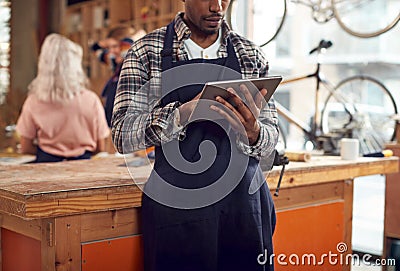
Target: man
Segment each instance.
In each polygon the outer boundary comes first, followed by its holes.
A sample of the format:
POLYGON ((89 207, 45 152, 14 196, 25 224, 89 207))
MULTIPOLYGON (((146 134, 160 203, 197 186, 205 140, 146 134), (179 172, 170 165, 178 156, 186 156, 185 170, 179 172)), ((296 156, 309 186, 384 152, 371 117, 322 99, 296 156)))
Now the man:
POLYGON ((275 212, 270 194, 258 162, 261 157, 272 155, 277 139, 277 114, 272 99, 266 106, 262 104, 265 88, 253 101, 246 88, 238 90, 229 89, 230 95, 228 101, 218 97, 213 101, 205 102, 198 99, 204 82, 212 81, 267 76, 268 65, 260 49, 252 43, 230 30, 223 18, 230 0, 183 0, 185 11, 177 15, 172 23, 147 35, 135 43, 129 51, 122 68, 114 106, 112 130, 114 143, 119 152, 125 153, 155 145, 156 149, 154 168, 145 186, 142 202, 142 222, 145 270, 197 270, 201 271, 216 270, 273 270, 273 264, 267 260, 265 264, 258 262, 259 255, 267 252, 266 258, 272 253, 272 236, 275 225, 275 212), (236 95, 240 90, 248 99, 246 103, 236 95))
POLYGON ((108 126, 111 127, 111 122, 114 100, 122 62, 128 50, 131 46, 134 40, 138 39, 144 36, 145 34, 144 30, 140 30, 135 32, 133 28, 127 25, 119 25, 110 29, 106 38, 95 43, 91 46, 91 50, 94 51, 101 62, 109 65, 113 73, 111 78, 107 81, 101 94, 101 96, 104 100, 104 105, 108 126))

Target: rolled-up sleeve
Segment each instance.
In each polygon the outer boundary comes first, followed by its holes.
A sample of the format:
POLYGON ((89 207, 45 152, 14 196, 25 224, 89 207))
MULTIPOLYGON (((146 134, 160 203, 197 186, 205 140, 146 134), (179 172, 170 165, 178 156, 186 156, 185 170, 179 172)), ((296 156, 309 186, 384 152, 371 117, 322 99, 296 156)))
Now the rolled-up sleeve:
MULTIPOLYGON (((242 141, 240 136, 237 139, 237 147, 245 154, 259 159, 262 157, 270 155, 275 149, 278 139, 279 134, 278 125, 278 116, 274 100, 275 99, 271 98, 263 109, 262 109, 258 118, 258 122, 260 126, 260 133, 258 139, 256 143, 252 145, 246 144, 248 143, 242 141)), ((268 73, 268 63, 259 48, 255 48, 255 55, 257 71, 258 74, 252 74, 249 76, 265 77, 268 73)))
POLYGON ((161 75, 156 71, 152 74, 149 67, 151 63, 144 57, 140 58, 139 55, 147 56, 144 52, 140 53, 141 48, 136 52, 130 49, 124 61, 119 79, 114 105, 112 121, 112 136, 114 144, 118 152, 123 153, 129 153, 134 151, 152 146, 158 146, 163 142, 167 142, 179 137, 179 133, 174 128, 174 122, 171 117, 176 116, 175 111, 180 104, 179 102, 170 103, 161 107, 161 75))

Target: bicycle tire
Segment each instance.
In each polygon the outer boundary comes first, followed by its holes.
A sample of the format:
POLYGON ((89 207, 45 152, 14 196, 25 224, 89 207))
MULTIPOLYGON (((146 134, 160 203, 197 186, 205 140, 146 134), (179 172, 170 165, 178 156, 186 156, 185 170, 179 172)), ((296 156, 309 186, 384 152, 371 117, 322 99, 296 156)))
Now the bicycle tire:
MULTIPOLYGON (((273 32, 272 36, 268 37, 267 37, 267 41, 258 43, 259 46, 262 47, 266 46, 268 44, 277 37, 281 30, 283 26, 286 19, 287 11, 287 0, 281 0, 283 3, 283 7, 282 16, 279 20, 278 26, 277 26, 275 31, 273 32)), ((232 0, 227 10, 226 15, 226 19, 231 28, 231 29, 236 30, 232 19, 235 15, 237 7, 236 4, 237 4, 237 0, 232 0)))
POLYGON ((279 23, 275 33, 273 35, 270 39, 263 43, 258 46, 263 47, 264 47, 277 37, 281 30, 285 22, 287 13, 287 0, 283 0, 284 5, 282 17, 279 23))
MULTIPOLYGON (((340 4, 344 4, 342 3, 346 1, 340 0, 331 0, 331 4, 334 15, 338 23, 342 29, 351 35, 361 38, 370 38, 375 37, 387 32, 396 26, 397 24, 400 20, 400 10, 396 17, 392 20, 385 24, 386 25, 380 28, 381 29, 371 31, 363 32, 353 29, 349 24, 345 22, 345 19, 343 19, 343 16, 339 10, 341 9, 340 4)), ((351 17, 355 17, 357 16, 353 16, 351 17)), ((366 15, 369 16, 369 14, 366 15)))
POLYGON ((360 142, 360 154, 368 154, 381 151, 384 147, 384 145, 395 138, 396 122, 393 117, 397 114, 397 106, 392 95, 382 82, 370 76, 360 75, 356 75, 343 80, 339 83, 335 89, 334 94, 329 94, 326 100, 322 111, 321 124, 322 130, 324 134, 335 134, 337 138, 338 133, 344 136, 350 136, 354 138, 358 138, 360 142), (341 97, 345 97, 346 101, 339 101, 341 97), (346 110, 354 112, 346 112, 346 110))
POLYGON ((233 29, 232 24, 232 14, 234 7, 233 7, 235 4, 235 0, 231 0, 231 1, 228 7, 225 15, 225 19, 231 29, 233 29))

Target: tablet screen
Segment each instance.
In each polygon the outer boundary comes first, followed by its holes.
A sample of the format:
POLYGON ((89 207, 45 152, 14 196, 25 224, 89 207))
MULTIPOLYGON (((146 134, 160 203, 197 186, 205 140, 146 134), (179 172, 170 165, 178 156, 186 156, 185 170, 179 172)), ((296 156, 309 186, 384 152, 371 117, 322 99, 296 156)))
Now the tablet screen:
MULTIPOLYGON (((244 95, 240 90, 240 86, 244 84, 252 95, 254 100, 258 92, 263 88, 267 89, 267 93, 263 98, 268 102, 282 80, 282 76, 272 76, 268 77, 253 79, 243 79, 226 81, 222 81, 210 82, 206 83, 202 91, 200 98, 215 101, 217 96, 219 96, 223 98, 234 106, 233 101, 231 103, 230 98, 231 94, 226 90, 229 88, 233 88, 236 92, 239 97, 243 100, 246 105, 248 102, 244 95)), ((203 102, 199 101, 197 104, 190 117, 190 119, 218 119, 222 118, 221 115, 212 110, 209 109, 211 101, 209 102, 203 102)), ((265 105, 267 103, 262 103, 265 105)))
POLYGON ((205 85, 202 91, 201 99, 208 99, 215 100, 216 96, 220 96, 225 99, 229 98, 229 94, 227 91, 228 88, 233 88, 241 99, 245 101, 245 97, 240 90, 240 85, 245 85, 254 98, 257 93, 263 88, 267 89, 267 94, 263 97, 267 102, 271 98, 276 89, 282 80, 282 76, 272 76, 268 77, 253 79, 243 79, 226 81, 222 81, 210 82, 205 85))

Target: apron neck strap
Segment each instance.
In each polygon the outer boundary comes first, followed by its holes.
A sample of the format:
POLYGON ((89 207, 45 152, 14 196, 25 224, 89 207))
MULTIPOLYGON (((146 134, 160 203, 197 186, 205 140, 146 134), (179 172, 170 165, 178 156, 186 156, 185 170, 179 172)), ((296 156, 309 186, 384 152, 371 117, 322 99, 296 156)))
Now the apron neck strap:
POLYGON ((173 21, 167 26, 165 38, 162 51, 161 50, 162 64, 162 70, 164 71, 172 67, 173 55, 173 39, 175 34, 174 27, 174 21, 173 21))
MULTIPOLYGON (((161 51, 162 62, 161 65, 163 71, 167 70, 171 68, 172 68, 173 56, 173 41, 175 34, 174 25, 174 21, 173 21, 167 26, 165 38, 163 45, 163 49, 161 51)), ((231 42, 230 38, 228 38, 227 41, 227 50, 228 56, 232 57, 237 55, 236 54, 234 48, 231 42)))

